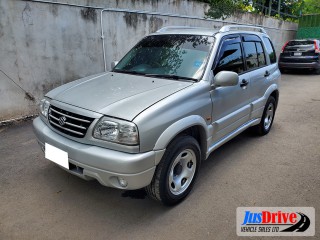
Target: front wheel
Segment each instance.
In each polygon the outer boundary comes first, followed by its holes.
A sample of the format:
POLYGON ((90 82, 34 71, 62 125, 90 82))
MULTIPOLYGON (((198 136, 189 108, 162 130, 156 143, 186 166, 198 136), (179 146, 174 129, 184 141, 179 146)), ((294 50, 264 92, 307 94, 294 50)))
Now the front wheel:
POLYGON ((276 101, 274 97, 272 96, 271 95, 268 99, 263 112, 262 118, 259 124, 253 127, 254 132, 261 136, 268 134, 272 126, 275 114, 276 106, 276 101))
POLYGON ((150 197, 161 202, 165 205, 174 205, 182 201, 190 192, 197 176, 200 165, 200 148, 198 143, 192 136, 180 136, 173 140, 168 147, 161 161, 158 165, 153 179, 150 185, 146 187, 146 191, 150 197))

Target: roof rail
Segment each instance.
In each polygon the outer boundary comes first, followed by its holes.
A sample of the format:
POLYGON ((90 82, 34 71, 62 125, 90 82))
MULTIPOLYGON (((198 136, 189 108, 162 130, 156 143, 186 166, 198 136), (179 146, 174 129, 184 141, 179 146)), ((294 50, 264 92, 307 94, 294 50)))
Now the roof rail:
POLYGON ((168 31, 166 30, 177 29, 195 29, 198 27, 184 26, 166 26, 168 27, 163 27, 155 32, 160 33, 168 31))
POLYGON ((231 31, 232 28, 238 29, 241 28, 245 28, 254 29, 258 30, 258 31, 266 34, 266 32, 264 28, 251 25, 226 25, 222 27, 219 31, 220 32, 226 32, 231 31))

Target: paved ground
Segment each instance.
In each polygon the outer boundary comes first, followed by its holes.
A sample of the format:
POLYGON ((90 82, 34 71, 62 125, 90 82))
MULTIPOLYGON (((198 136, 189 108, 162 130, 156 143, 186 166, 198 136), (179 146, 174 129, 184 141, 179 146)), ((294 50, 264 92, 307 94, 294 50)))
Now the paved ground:
POLYGON ((13 126, 0 129, 0 239, 177 239, 236 239, 236 207, 243 206, 311 206, 316 208, 316 236, 320 238, 320 117, 320 76, 293 74, 283 76, 281 98, 273 128, 268 136, 257 138, 246 132, 242 134, 213 153, 208 161, 203 164, 198 181, 191 195, 181 204, 172 208, 165 207, 147 198, 140 192, 126 192, 104 187, 96 182, 87 182, 65 172, 45 159, 35 140, 30 121, 13 126))

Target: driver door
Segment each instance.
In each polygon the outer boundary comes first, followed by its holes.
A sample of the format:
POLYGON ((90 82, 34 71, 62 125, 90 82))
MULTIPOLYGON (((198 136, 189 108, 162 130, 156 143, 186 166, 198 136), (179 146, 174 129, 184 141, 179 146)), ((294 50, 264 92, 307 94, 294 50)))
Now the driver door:
POLYGON ((239 82, 237 86, 217 87, 211 91, 212 105, 212 119, 213 131, 212 142, 213 144, 218 141, 227 136, 242 125, 249 121, 251 109, 250 106, 250 74, 245 72, 245 67, 241 39, 239 35, 234 35, 224 38, 222 41, 219 52, 218 57, 213 65, 213 71, 214 75, 221 71, 232 71, 239 74, 239 82))

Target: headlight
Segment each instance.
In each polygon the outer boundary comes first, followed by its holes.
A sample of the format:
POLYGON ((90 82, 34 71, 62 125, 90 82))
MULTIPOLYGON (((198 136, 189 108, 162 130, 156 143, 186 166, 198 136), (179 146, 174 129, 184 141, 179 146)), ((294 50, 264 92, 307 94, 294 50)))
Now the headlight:
POLYGON ((109 118, 103 117, 96 125, 93 131, 93 137, 95 138, 118 143, 129 145, 136 145, 139 143, 138 130, 135 124, 130 122, 119 120, 110 120, 109 118))
POLYGON ((43 116, 47 118, 48 114, 49 106, 50 106, 50 102, 48 100, 44 99, 43 98, 40 102, 40 111, 43 116))

